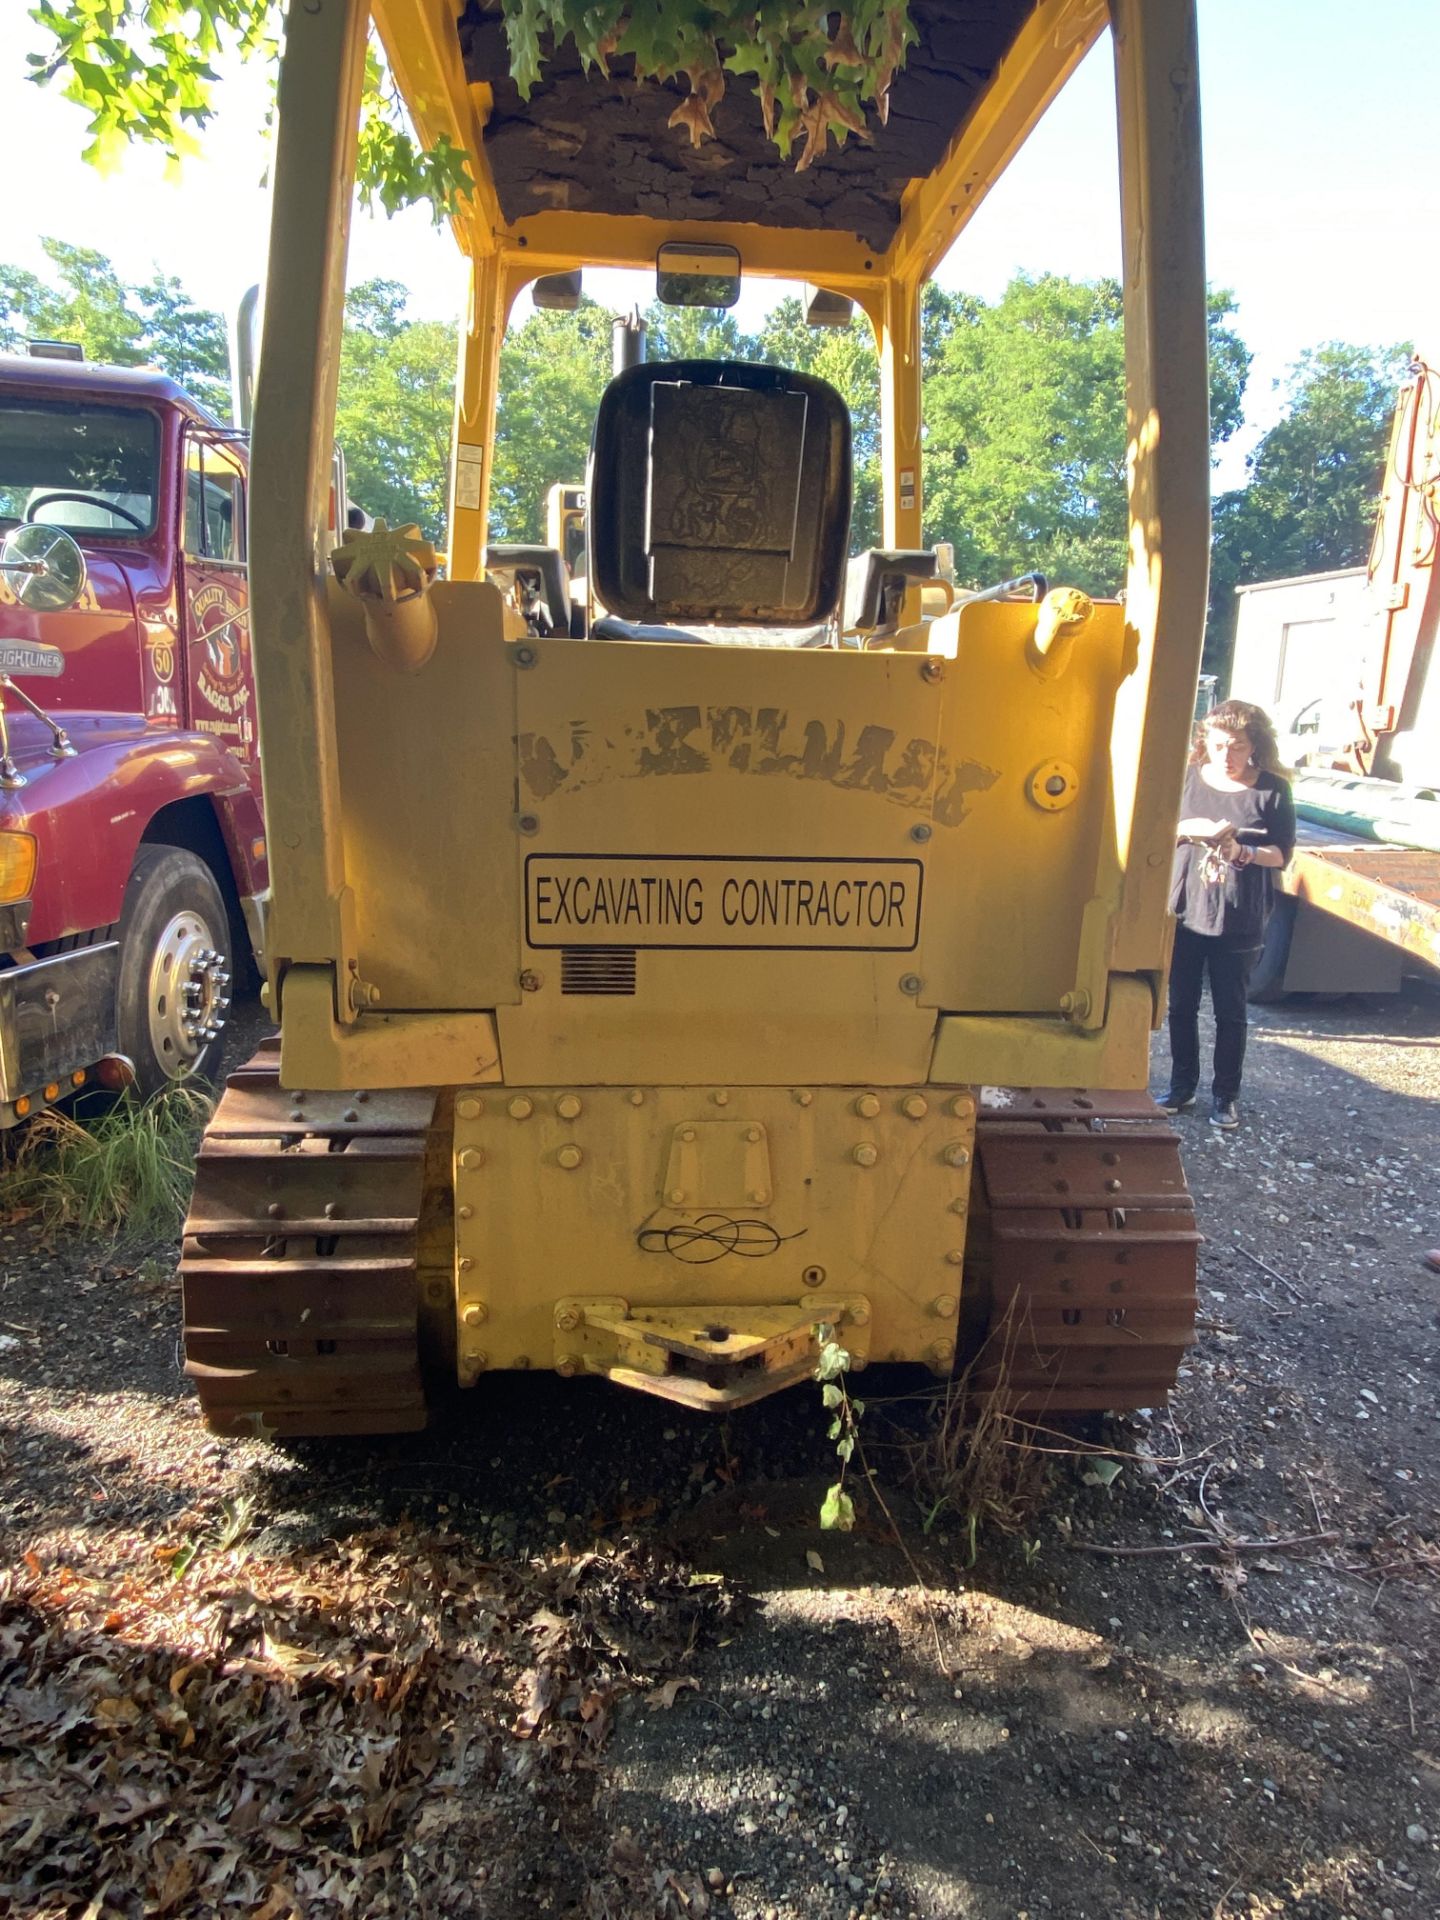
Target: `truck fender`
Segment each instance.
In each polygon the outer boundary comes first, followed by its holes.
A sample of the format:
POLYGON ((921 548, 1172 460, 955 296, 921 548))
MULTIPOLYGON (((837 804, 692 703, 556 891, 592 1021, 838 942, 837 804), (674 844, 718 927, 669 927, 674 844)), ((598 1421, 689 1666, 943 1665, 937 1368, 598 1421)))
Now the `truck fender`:
POLYGON ((178 810, 199 801, 209 810, 226 860, 216 882, 231 881, 237 900, 261 891, 267 882, 262 814, 242 764, 224 745, 201 733, 125 734, 84 743, 77 756, 39 768, 27 787, 5 797, 0 809, 0 826, 33 833, 38 842, 38 861, 28 935, 31 945, 118 923, 128 879, 142 841, 166 839, 166 822, 178 822, 178 810))

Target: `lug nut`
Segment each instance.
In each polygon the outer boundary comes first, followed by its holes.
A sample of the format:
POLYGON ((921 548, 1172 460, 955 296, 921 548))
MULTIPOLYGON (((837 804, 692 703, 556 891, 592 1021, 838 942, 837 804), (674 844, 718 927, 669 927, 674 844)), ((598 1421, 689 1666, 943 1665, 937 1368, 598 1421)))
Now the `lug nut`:
POLYGON ((557 1312, 555 1318, 556 1329, 562 1332, 574 1332, 580 1324, 580 1314, 575 1308, 564 1308, 557 1312))
POLYGON ((952 1145, 944 1150, 943 1158, 946 1164, 954 1168, 962 1168, 968 1165, 970 1161, 970 1154, 969 1149, 961 1145, 952 1145))
POLYGON ((853 1104, 855 1112, 861 1117, 870 1118, 877 1116, 880 1110, 880 1103, 876 1095, 872 1093, 863 1093, 856 1098, 853 1104))
POLYGON ((461 1151, 458 1157, 458 1164, 460 1168, 467 1171, 476 1169, 483 1165, 484 1159, 483 1150, 477 1147, 467 1147, 461 1151))
POLYGON ((578 1360, 575 1356, 567 1354, 561 1356, 556 1363, 556 1371, 562 1378, 571 1378, 577 1373, 579 1366, 578 1360))
POLYGON ((556 1157, 560 1166, 566 1170, 575 1170, 581 1165, 583 1158, 582 1150, 574 1144, 566 1144, 559 1149, 556 1157))
POLYGON ((457 1117, 465 1119, 473 1119, 479 1117, 481 1110, 480 1102, 472 1097, 464 1097, 457 1101, 456 1106, 457 1117))
POLYGON ((901 1104, 902 1110, 905 1116, 913 1120, 918 1120, 924 1117, 928 1112, 928 1103, 922 1095, 913 1094, 904 1098, 901 1104))
POLYGON ((508 1112, 513 1119, 520 1121, 527 1119, 533 1113, 533 1102, 526 1096, 520 1095, 511 1099, 508 1105, 508 1112))
POLYGON ((462 1317, 464 1322, 467 1326, 475 1326, 483 1323, 488 1317, 488 1308, 484 1302, 470 1302, 464 1309, 462 1317))
POLYGON ((582 1103, 579 1097, 571 1092, 560 1096, 556 1102, 556 1112, 562 1118, 568 1120, 578 1118, 582 1111, 582 1103))
POLYGON ((867 1168, 873 1167, 877 1163, 879 1156, 877 1147, 873 1143, 867 1142, 860 1142, 852 1150, 852 1159, 857 1165, 867 1168))
POLYGON ((953 1317, 958 1310, 958 1301, 955 1296, 947 1295, 936 1296, 931 1305, 931 1311, 935 1316, 945 1318, 953 1317))

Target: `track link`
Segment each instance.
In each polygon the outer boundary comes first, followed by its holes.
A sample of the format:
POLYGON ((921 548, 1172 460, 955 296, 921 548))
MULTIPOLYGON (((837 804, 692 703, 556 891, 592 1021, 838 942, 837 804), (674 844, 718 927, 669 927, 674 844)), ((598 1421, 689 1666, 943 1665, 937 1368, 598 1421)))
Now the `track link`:
POLYGON ((427 1139, 437 1097, 430 1090, 377 1093, 293 1093, 279 1086, 279 1040, 269 1040, 230 1079, 202 1142, 181 1260, 186 1371, 194 1382, 208 1426, 220 1434, 331 1435, 411 1431, 425 1426, 427 1410, 419 1357, 417 1254, 427 1139))
POLYGON ((1199 1235, 1175 1132, 1148 1095, 1065 1089, 987 1089, 979 1113, 966 1273, 974 1389, 1018 1411, 1120 1410, 1164 1405, 1194 1334, 1199 1235))

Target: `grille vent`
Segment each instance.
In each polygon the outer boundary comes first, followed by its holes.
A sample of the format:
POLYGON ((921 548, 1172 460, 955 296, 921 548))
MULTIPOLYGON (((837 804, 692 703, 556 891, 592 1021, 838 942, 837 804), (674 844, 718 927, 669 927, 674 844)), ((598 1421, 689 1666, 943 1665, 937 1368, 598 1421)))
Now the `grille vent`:
POLYGON ((636 990, 636 950, 631 947, 591 947, 562 949, 562 993, 589 995, 634 995, 636 990))

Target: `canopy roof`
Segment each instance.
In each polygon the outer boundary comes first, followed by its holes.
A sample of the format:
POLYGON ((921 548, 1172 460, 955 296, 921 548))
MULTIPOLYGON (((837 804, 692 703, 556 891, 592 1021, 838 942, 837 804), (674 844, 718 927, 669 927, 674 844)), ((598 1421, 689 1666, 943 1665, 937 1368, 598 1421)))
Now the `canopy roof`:
POLYGON ((684 128, 666 124, 688 89, 686 80, 636 82, 627 59, 614 61, 610 76, 584 72, 572 40, 550 51, 542 78, 525 102, 510 75, 504 27, 496 0, 373 0, 376 19, 402 91, 424 136, 446 133, 470 152, 478 189, 473 218, 457 223, 462 244, 476 254, 528 245, 551 257, 641 261, 652 254, 657 224, 759 229, 772 243, 742 246, 747 265, 804 276, 820 265, 869 272, 873 255, 889 255, 882 269, 932 267, 1108 20, 1104 0, 911 0, 918 37, 892 87, 887 124, 871 112, 868 137, 830 146, 802 173, 767 140, 752 78, 732 75, 713 116, 717 136, 693 148, 684 128), (772 240, 780 232, 795 239, 783 256, 772 240))
POLYGON ((584 74, 572 40, 556 51, 527 103, 512 81, 500 12, 469 0, 458 29, 467 78, 490 87, 494 103, 484 133, 485 156, 507 220, 550 209, 702 220, 722 219, 785 228, 841 228, 883 252, 898 227, 905 188, 933 172, 1034 5, 1034 0, 914 0, 912 16, 920 37, 893 85, 887 124, 871 113, 869 140, 852 136, 801 173, 766 137, 753 80, 732 75, 713 115, 717 135, 697 147, 667 120, 689 89, 683 79, 661 84, 634 81, 628 60, 615 63, 610 78, 584 74))

